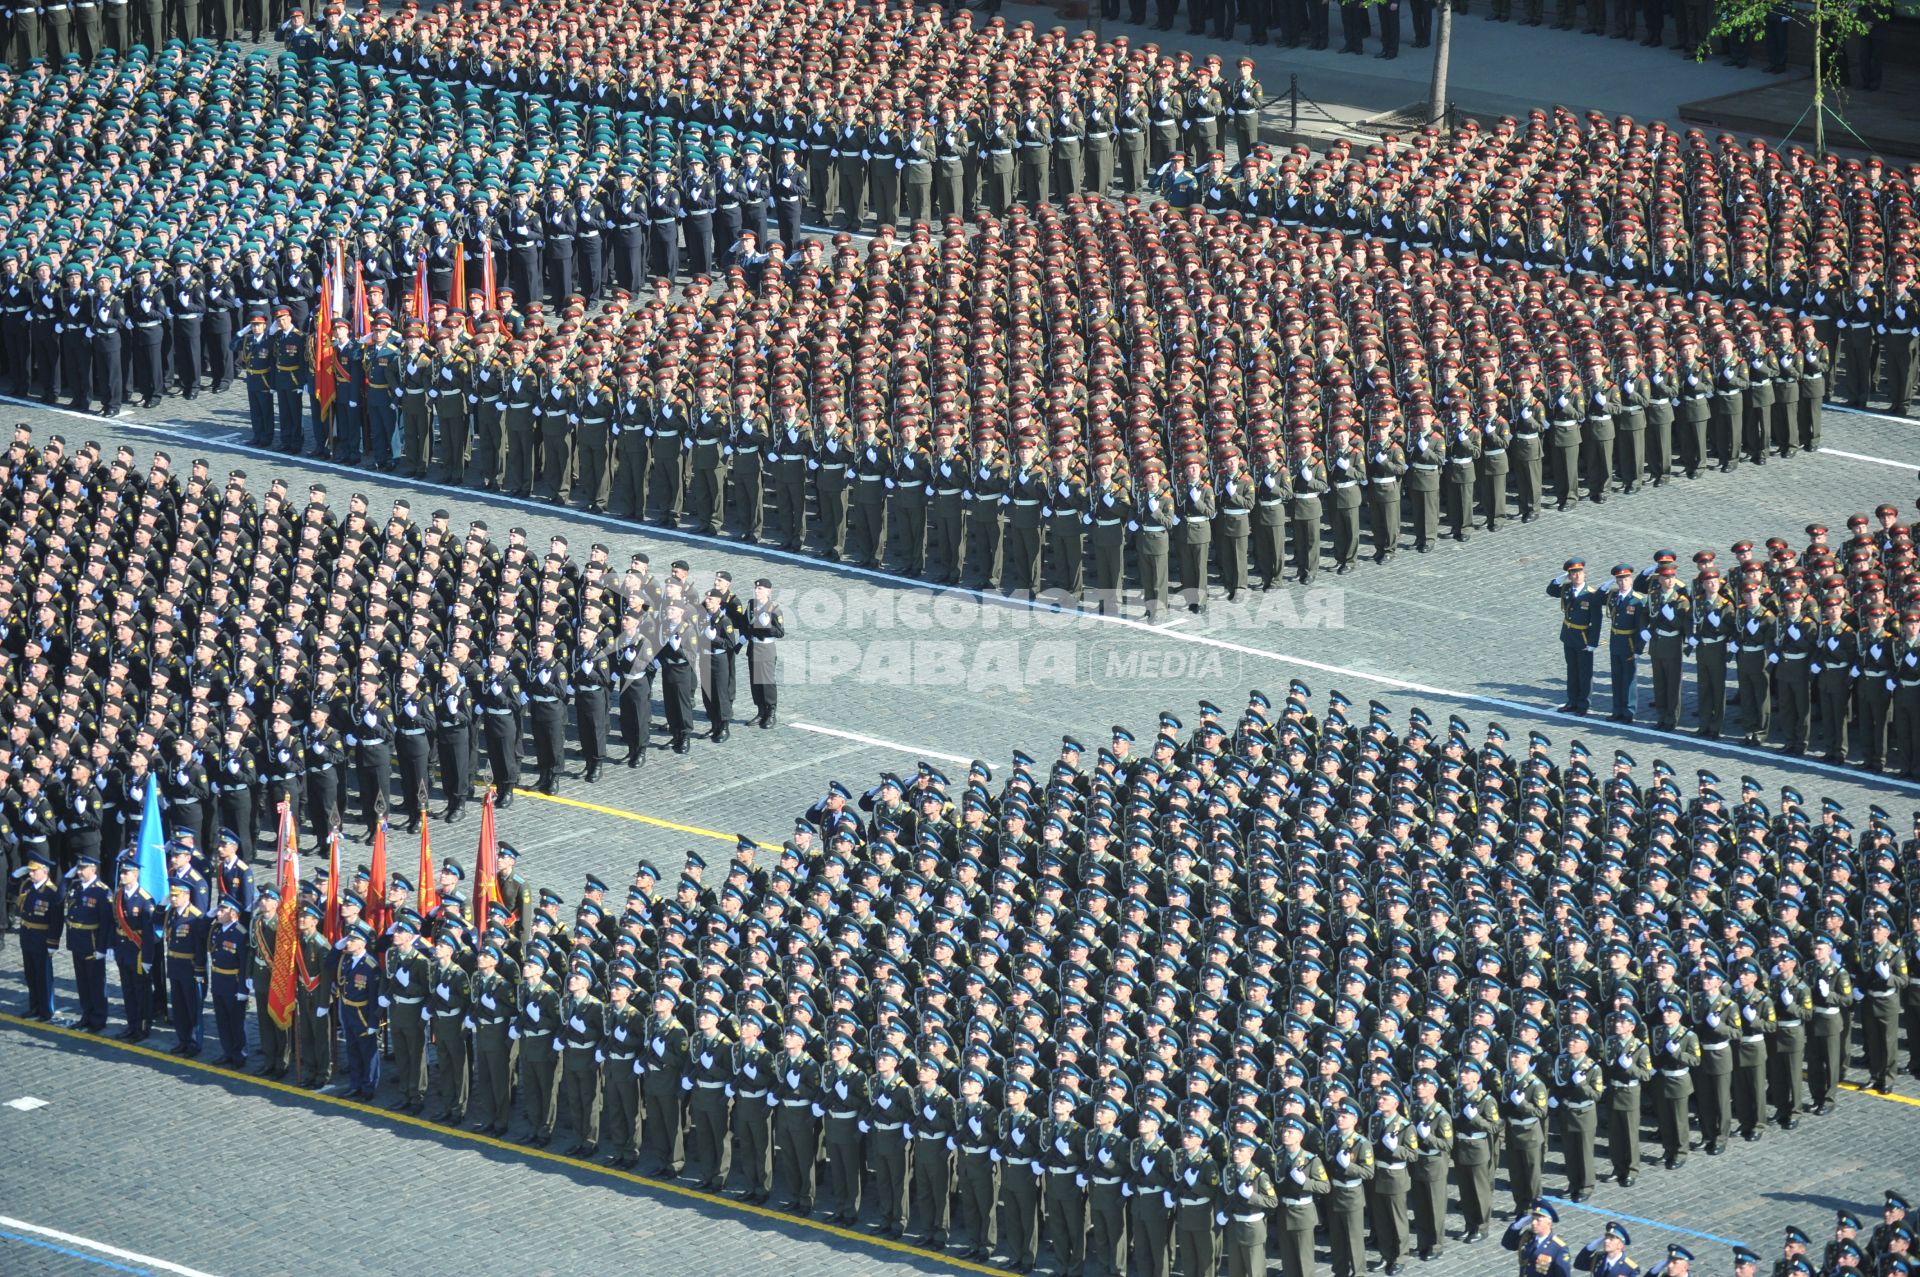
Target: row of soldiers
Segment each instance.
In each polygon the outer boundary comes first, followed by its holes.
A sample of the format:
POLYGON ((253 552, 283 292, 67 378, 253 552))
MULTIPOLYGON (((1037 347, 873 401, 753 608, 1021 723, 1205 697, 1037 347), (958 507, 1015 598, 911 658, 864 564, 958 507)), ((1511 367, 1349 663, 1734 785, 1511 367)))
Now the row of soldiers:
POLYGON ((1719 737, 1730 698, 1737 697, 1741 732, 1750 746, 1778 737, 1788 756, 1804 756, 1816 740, 1825 762, 1847 764, 1857 746, 1861 768, 1878 775, 1892 763, 1906 779, 1920 775, 1920 608, 1916 608, 1913 536, 1891 503, 1849 518, 1847 540, 1831 545, 1825 525, 1809 524, 1805 550, 1797 551, 1782 538, 1734 543, 1724 567, 1711 549, 1694 554, 1694 578, 1681 581, 1675 552, 1658 550, 1645 570, 1617 564, 1608 589, 1588 586, 1583 561, 1570 560, 1548 591, 1560 600, 1569 689, 1564 711, 1582 715, 1589 708, 1593 656, 1604 639, 1610 656, 1613 720, 1634 722, 1642 656, 1651 668, 1653 718, 1660 730, 1677 730, 1684 709, 1684 657, 1696 661, 1698 728, 1708 739, 1719 737))
POLYGON ((657 693, 670 747, 686 754, 696 733, 728 740, 739 681, 749 683, 756 725, 774 723, 783 610, 766 577, 738 593, 724 568, 703 588, 682 559, 656 578, 644 552, 617 566, 603 544, 577 562, 560 536, 542 554, 517 527, 498 545, 482 521, 457 534, 443 510, 417 524, 405 499, 381 522, 361 494, 336 511, 320 484, 297 506, 280 480, 255 497, 241 471, 218 483, 203 460, 178 476, 163 452, 142 476, 127 448, 108 459, 91 443, 69 455, 57 435, 40 448, 22 426, 3 460, 9 560, 0 597, 0 649, 9 654, 0 771, 7 795, 9 867, 43 854, 64 871, 85 855, 106 863, 134 842, 151 784, 169 831, 211 851, 224 829, 250 857, 257 829, 282 805, 319 846, 357 809, 370 839, 392 814, 418 832, 437 776, 445 820, 459 820, 486 776, 509 807, 530 751, 536 788, 554 793, 572 741, 590 784, 609 763, 642 766, 653 737, 657 693), (615 729, 626 755, 611 757, 615 729))
MULTIPOLYGON (((914 116, 937 136, 947 103, 975 135, 1000 97, 1014 130, 1013 152, 1049 133, 1083 146, 1113 125, 1122 148, 1147 138, 1147 170, 1154 173, 1178 150, 1201 162, 1231 139, 1244 159, 1256 141, 1261 90, 1246 59, 1235 77, 1222 75, 1218 60, 1117 41, 1100 47, 1091 36, 1005 30, 996 20, 980 31, 963 11, 947 27, 916 12, 851 17, 821 12, 799 17, 781 36, 799 39, 811 21, 839 23, 857 45, 868 26, 889 28, 876 47, 899 59, 939 38, 974 46, 975 66, 955 83, 952 59, 924 56, 901 67, 867 66, 857 76, 830 76, 816 57, 788 75, 743 14, 703 37, 701 55, 683 75, 619 47, 595 50, 596 33, 497 32, 443 13, 398 18, 405 38, 345 36, 334 52, 510 92, 550 94, 636 112, 712 137, 729 130, 795 149, 796 158, 831 182, 849 159, 863 172, 862 150, 836 142, 836 128, 870 130, 884 117, 898 127, 914 116), (734 40, 752 39, 757 72, 741 74, 734 40), (1117 115, 1094 107, 1132 103, 1117 115)), ((1466 128, 1467 146, 1448 153, 1425 134, 1396 156, 1376 147, 1360 179, 1368 202, 1379 178, 1407 197, 1416 181, 1463 192, 1481 225, 1491 225, 1496 204, 1509 201, 1525 220, 1554 206, 1540 195, 1559 186, 1570 167, 1594 171, 1586 190, 1576 192, 1559 230, 1570 237, 1585 230, 1587 211, 1597 211, 1611 240, 1636 231, 1650 249, 1653 234, 1675 227, 1682 242, 1717 235, 1730 269, 1754 247, 1766 273, 1780 249, 1803 265, 1846 242, 1853 260, 1865 260, 1899 240, 1889 227, 1857 214, 1861 195, 1909 224, 1913 216, 1909 175, 1872 163, 1815 159, 1796 147, 1781 155, 1722 136, 1716 153, 1700 130, 1680 136, 1664 128, 1557 109, 1484 131, 1466 128), (1656 163, 1631 175, 1610 209, 1596 203, 1591 190, 1612 188, 1616 166, 1652 156, 1656 163), (1765 209, 1734 194, 1767 185, 1781 198, 1755 201, 1786 214, 1774 236, 1765 209), (1459 180, 1495 170, 1521 175, 1526 184, 1487 183, 1459 180)), ((1034 159, 1034 196, 1047 199, 1061 155, 1034 159)), ((813 199, 822 216, 837 211, 835 201, 813 199)))
MULTIPOLYGON (((1835 802, 1812 814, 1789 788, 1774 812, 1747 781, 1733 803, 1704 772, 1691 798, 1661 762, 1644 790, 1624 753, 1600 776, 1578 742, 1562 764, 1539 733, 1513 754, 1498 723, 1475 745, 1466 724, 1370 705, 1363 725, 1337 691, 1319 716, 1297 682, 1279 705, 1255 690, 1236 715, 1203 701, 1192 729, 1165 713, 1145 748, 1122 726, 1095 752, 1066 736, 1051 762, 1017 751, 1003 783, 980 761, 957 783, 929 764, 858 793, 833 782, 768 862, 745 836, 719 876, 694 852, 671 887, 643 860, 624 892, 589 874, 578 903, 515 882, 522 860, 503 847, 500 910, 473 918, 455 876, 426 915, 411 914, 413 884, 389 878, 383 901, 363 869, 343 884, 331 964, 326 888, 310 883, 309 972, 296 1045, 265 1036, 266 1066, 331 1083, 337 1026, 348 1034, 349 1088, 368 1094, 383 1011, 400 1068, 402 1106, 472 1119, 502 1134, 518 1083, 528 1140, 549 1144, 565 1124, 573 1152, 752 1196, 902 1231, 1031 1264, 1042 1230, 1064 1269, 1131 1254, 1148 1271, 1210 1271, 1218 1238, 1257 1274, 1272 1243, 1294 1271, 1312 1271, 1315 1223, 1324 1224, 1337 1273, 1357 1273, 1370 1246, 1386 1268, 1448 1245, 1448 1204, 1457 1197, 1466 1242, 1485 1238, 1495 1217, 1494 1172, 1503 1167, 1516 1211, 1539 1199, 1551 1141, 1572 1197, 1583 1200, 1604 1172, 1630 1183, 1641 1171, 1644 1124, 1669 1168, 1831 1111, 1861 1045, 1871 1087, 1890 1088, 1905 1026, 1906 1070, 1915 1071, 1920 914, 1911 901, 1920 829, 1903 843, 1879 807, 1858 832, 1835 802)), ((40 967, 63 895, 44 866, 29 873, 23 945, 40 967)), ((195 908, 193 851, 175 841, 175 919, 195 908)), ((36 979, 35 1014, 52 1014, 52 981, 36 979)))

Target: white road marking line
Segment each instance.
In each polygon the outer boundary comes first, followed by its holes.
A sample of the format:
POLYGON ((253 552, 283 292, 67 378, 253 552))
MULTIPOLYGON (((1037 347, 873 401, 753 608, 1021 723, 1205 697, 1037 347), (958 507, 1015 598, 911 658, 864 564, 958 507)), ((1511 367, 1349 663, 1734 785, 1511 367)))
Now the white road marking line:
MULTIPOLYGON (((1253 647, 1195 632, 1173 633, 1164 622, 1153 626, 1143 620, 1082 612, 1075 618, 1158 635, 1170 640, 1217 648, 1339 677, 1362 680, 1401 691, 1438 696, 1574 726, 1584 725, 1589 732, 1619 732, 1710 753, 1738 756, 1788 768, 1818 772, 1860 784, 1881 784, 1920 793, 1920 783, 1888 775, 1872 776, 1856 769, 1723 741, 1707 741, 1695 735, 1662 732, 1639 724, 1621 724, 1598 718, 1579 719, 1558 715, 1548 704, 1528 704, 1474 692, 1423 684, 1253 647)), ((415 490, 432 489, 466 500, 489 501, 654 537, 666 537, 897 586, 929 588, 925 583, 893 573, 843 563, 831 564, 809 555, 654 526, 551 504, 422 480, 397 480, 375 473, 375 481, 398 483, 415 490)), ((210 440, 174 422, 145 423, 117 420, 111 424, 126 430, 227 449, 300 465, 361 473, 364 468, 299 457, 237 441, 210 440)), ((1005 607, 1048 612, 1046 605, 974 588, 944 586, 945 592, 962 594, 1005 607)), ((0 401, 99 423, 100 417, 0 395, 0 401)), ((912 747, 818 727, 810 729, 881 747, 914 752, 912 747)), ((928 757, 964 763, 972 760, 921 750, 928 757)), ((1884 414, 1860 413, 1893 421, 1901 420, 1884 414)))
POLYGON ((787 725, 791 728, 879 748, 891 749, 925 758, 949 762, 959 766, 971 765, 972 759, 935 750, 808 723, 793 722, 787 725))
POLYGON ((5 1107, 23 1112, 29 1112, 49 1106, 51 1102, 28 1094, 6 1102, 5 1107))
POLYGON ((0 1226, 38 1235, 58 1242, 91 1250, 115 1258, 147 1266, 153 1269, 186 1277, 214 1277, 204 1271, 65 1232, 30 1223, 0 1214, 0 1226))
POLYGON ((1920 463, 1909 461, 1901 461, 1823 447, 1819 451, 1824 455, 1828 455, 1910 471, 1920 471, 1920 463))

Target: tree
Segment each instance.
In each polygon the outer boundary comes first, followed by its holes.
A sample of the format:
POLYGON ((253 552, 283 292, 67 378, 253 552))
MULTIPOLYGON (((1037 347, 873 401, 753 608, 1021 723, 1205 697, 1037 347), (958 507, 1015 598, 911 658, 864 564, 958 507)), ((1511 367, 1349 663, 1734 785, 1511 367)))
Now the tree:
POLYGON ((1437 28, 1434 39, 1435 49, 1426 122, 1430 127, 1444 125, 1448 112, 1448 81, 1450 58, 1450 45, 1453 21, 1453 4, 1448 0, 1440 0, 1437 13, 1437 28))
MULTIPOLYGON (((1721 0, 1716 7, 1716 21, 1708 35, 1742 43, 1765 37, 1770 26, 1804 26, 1811 32, 1813 99, 1807 111, 1813 115, 1815 154, 1824 154, 1826 115, 1841 116, 1827 105, 1828 91, 1840 88, 1841 55, 1847 40, 1867 37, 1877 24, 1896 14, 1920 11, 1916 0, 1721 0)), ((1701 57, 1709 46, 1705 38, 1695 56, 1701 57)), ((1797 120, 1789 135, 1800 125, 1797 120)))

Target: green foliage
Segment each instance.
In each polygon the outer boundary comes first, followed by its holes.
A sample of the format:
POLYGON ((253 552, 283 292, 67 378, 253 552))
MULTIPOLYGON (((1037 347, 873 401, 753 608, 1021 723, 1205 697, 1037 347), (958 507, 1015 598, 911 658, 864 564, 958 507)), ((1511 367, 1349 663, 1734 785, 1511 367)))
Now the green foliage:
MULTIPOLYGON (((1816 62, 1824 88, 1837 85, 1839 60, 1836 56, 1846 41, 1866 35, 1873 25, 1893 16, 1920 13, 1920 0, 1719 0, 1715 8, 1715 21, 1710 36, 1744 41, 1761 38, 1771 16, 1783 10, 1790 14, 1795 25, 1810 28, 1819 53, 1816 62)), ((1704 55, 1706 44, 1703 40, 1700 56, 1704 55)))

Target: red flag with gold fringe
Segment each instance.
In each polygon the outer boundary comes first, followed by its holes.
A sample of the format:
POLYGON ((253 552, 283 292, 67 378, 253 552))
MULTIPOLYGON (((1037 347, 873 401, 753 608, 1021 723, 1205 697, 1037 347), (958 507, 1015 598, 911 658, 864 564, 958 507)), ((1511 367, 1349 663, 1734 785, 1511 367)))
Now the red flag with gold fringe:
POLYGON ((299 877, 296 841, 292 832, 292 816, 287 804, 279 805, 279 830, 276 856, 278 889, 280 894, 277 928, 267 1000, 268 1015, 283 1031, 291 1026, 297 1002, 300 961, 300 940, 298 932, 299 896, 299 877))

